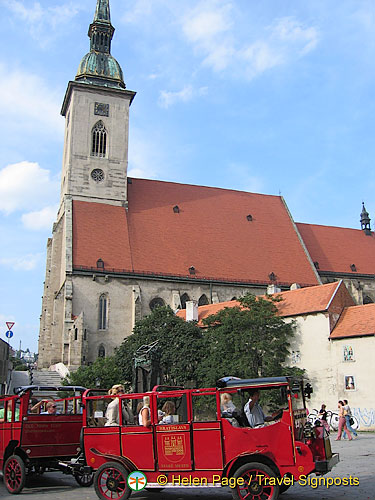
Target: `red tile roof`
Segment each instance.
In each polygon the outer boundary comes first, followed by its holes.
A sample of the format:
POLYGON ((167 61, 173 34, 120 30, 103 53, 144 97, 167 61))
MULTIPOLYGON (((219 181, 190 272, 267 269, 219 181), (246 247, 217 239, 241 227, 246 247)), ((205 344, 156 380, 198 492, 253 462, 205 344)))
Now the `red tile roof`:
POLYGON ((269 274, 273 272, 276 276, 278 283, 287 285, 296 282, 306 286, 318 284, 317 276, 300 242, 291 219, 281 197, 257 194, 216 188, 188 185, 150 180, 134 179, 128 186, 129 209, 105 204, 79 201, 73 201, 73 267, 96 267, 96 261, 100 258, 104 261, 106 269, 124 270, 129 272, 192 277, 187 269, 194 265, 196 278, 263 283, 269 283, 269 274), (179 213, 172 211, 177 204, 179 213), (248 215, 252 215, 252 221, 247 220, 248 215))
MULTIPOLYGON (((283 317, 289 317, 327 311, 340 314, 344 307, 354 304, 354 302, 342 281, 323 285, 304 288, 282 292, 274 295, 280 296, 283 300, 276 303, 279 315, 283 317)), ((237 300, 202 306, 198 307, 198 324, 202 324, 203 319, 218 312, 226 307, 234 307, 240 305, 237 300)), ((184 320, 186 317, 186 310, 181 310, 176 314, 184 320)))
POLYGON ((319 271, 327 271, 339 273, 348 273, 353 275, 360 274, 375 274, 375 235, 372 231, 370 235, 366 235, 364 231, 356 229, 345 228, 297 223, 297 227, 313 260, 319 262, 319 271), (357 271, 353 272, 350 267, 353 263, 356 267, 357 271))
POLYGON ((132 269, 131 256, 128 233, 127 220, 125 209, 121 207, 98 203, 91 203, 79 201, 73 201, 73 267, 86 266, 90 268, 96 268, 96 263, 98 259, 103 259, 105 267, 117 267, 121 269, 132 269))
POLYGON ((375 335, 375 304, 367 304, 356 306, 348 307, 343 311, 339 320, 330 337, 333 339, 362 336, 375 335))

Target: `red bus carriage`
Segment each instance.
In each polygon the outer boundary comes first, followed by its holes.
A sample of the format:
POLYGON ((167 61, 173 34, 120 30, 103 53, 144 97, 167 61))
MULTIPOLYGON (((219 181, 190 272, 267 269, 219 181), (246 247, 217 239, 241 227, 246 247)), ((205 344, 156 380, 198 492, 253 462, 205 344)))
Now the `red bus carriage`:
POLYGON ((48 387, 29 386, 17 388, 17 395, 0 396, 0 471, 2 471, 5 485, 9 492, 15 494, 20 492, 24 487, 27 477, 32 474, 40 474, 46 471, 59 470, 73 475, 81 486, 88 486, 92 484, 91 468, 86 468, 81 448, 82 412, 81 400, 82 394, 86 389, 81 387, 48 387), (34 398, 39 395, 38 399, 52 400, 57 408, 57 414, 49 414, 44 412, 46 403, 41 404, 34 414, 32 410, 34 398), (60 397, 59 393, 65 395, 71 393, 72 397, 60 397))
POLYGON ((132 413, 136 416, 125 421, 122 410, 119 414, 119 425, 106 426, 105 411, 108 404, 113 398, 88 391, 83 395, 84 417, 84 446, 86 461, 95 471, 94 484, 97 495, 102 500, 122 500, 128 498, 132 491, 127 482, 128 475, 136 471, 144 473, 148 488, 187 486, 231 486, 233 499, 262 500, 274 500, 294 482, 312 473, 323 476, 338 462, 338 455, 331 452, 329 438, 322 427, 312 427, 306 420, 305 390, 301 381, 285 377, 246 380, 222 380, 220 387, 200 389, 171 388, 158 386, 148 393, 118 396, 121 407, 126 409, 127 416, 132 413), (263 409, 266 413, 279 408, 279 412, 272 423, 251 428, 243 412, 250 393, 256 389, 260 392, 263 409), (149 397, 151 425, 147 427, 140 424, 136 409, 144 405, 144 395, 149 397), (228 395, 239 412, 230 416, 221 410, 221 397, 224 392, 228 395), (171 401, 175 412, 167 424, 159 423, 161 409, 167 401, 171 401))

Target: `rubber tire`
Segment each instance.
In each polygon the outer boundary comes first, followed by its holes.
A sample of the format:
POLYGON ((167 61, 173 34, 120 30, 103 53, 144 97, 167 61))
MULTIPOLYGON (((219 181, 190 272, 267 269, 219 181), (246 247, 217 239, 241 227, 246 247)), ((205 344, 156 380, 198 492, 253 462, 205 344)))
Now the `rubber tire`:
MULTIPOLYGON (((255 462, 249 462, 240 467, 234 474, 234 477, 237 479, 243 476, 251 470, 251 474, 260 474, 268 476, 270 478, 277 478, 277 476, 273 470, 269 467, 261 463, 255 462)), ((279 497, 280 489, 279 485, 277 484, 274 486, 268 486, 271 490, 269 496, 268 494, 267 500, 275 500, 279 497)), ((239 493, 237 485, 236 487, 232 489, 232 495, 234 500, 243 500, 243 495, 242 497, 239 493)), ((246 500, 253 500, 253 498, 259 498, 258 494, 254 496, 250 494, 251 495, 246 496, 246 500)))
POLYGON ((11 455, 6 461, 4 467, 3 472, 4 470, 3 478, 5 486, 9 493, 14 494, 19 494, 25 486, 26 480, 26 470, 24 462, 21 457, 15 455, 11 455), (7 467, 13 462, 13 466, 17 467, 20 477, 17 483, 14 488, 11 487, 7 479, 7 467))
POLYGON ((108 462, 99 467, 99 468, 96 472, 94 478, 94 485, 95 491, 100 500, 124 500, 128 499, 131 493, 131 489, 129 487, 127 483, 127 479, 128 473, 124 467, 120 464, 116 462, 108 462), (122 476, 122 478, 126 485, 126 487, 122 496, 113 497, 111 496, 106 496, 101 490, 99 483, 100 478, 102 474, 106 469, 113 469, 118 471, 122 476))
POLYGON ((280 495, 287 491, 290 487, 292 485, 288 485, 282 484, 281 486, 280 484, 279 490, 280 488, 280 493, 279 493, 280 495))
POLYGON ((76 473, 75 472, 74 477, 79 486, 84 487, 90 487, 93 483, 94 479, 94 475, 93 473, 89 474, 82 474, 76 473))

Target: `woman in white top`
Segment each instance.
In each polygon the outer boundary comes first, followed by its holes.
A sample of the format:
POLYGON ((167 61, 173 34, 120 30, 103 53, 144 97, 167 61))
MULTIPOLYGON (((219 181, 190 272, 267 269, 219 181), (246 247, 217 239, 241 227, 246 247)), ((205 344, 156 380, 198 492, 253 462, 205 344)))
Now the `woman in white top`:
POLYGON ((138 417, 139 421, 139 425, 145 426, 146 427, 150 427, 151 425, 150 401, 150 396, 144 396, 143 399, 143 405, 139 412, 138 417))
POLYGON ((164 425, 169 424, 173 424, 174 422, 173 416, 175 413, 175 404, 171 401, 166 401, 162 407, 162 411, 164 415, 162 419, 160 420, 159 424, 163 424, 164 425))
POLYGON ((114 396, 120 395, 125 393, 124 385, 118 384, 112 387, 108 392, 109 395, 113 396, 113 400, 109 404, 106 411, 106 417, 107 421, 104 426, 119 426, 119 398, 114 396))

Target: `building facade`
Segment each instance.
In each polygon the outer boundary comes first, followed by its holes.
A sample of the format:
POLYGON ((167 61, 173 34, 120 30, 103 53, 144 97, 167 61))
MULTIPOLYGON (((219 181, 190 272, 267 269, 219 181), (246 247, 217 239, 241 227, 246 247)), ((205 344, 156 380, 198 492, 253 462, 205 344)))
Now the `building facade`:
POLYGON ((38 366, 43 369, 61 361, 72 370, 111 353, 131 333, 136 320, 148 314, 156 305, 168 304, 175 310, 185 307, 186 301, 195 300, 201 305, 231 300, 249 291, 257 295, 264 294, 270 285, 287 291, 295 282, 302 288, 344 278, 357 303, 375 299, 375 266, 367 263, 369 255, 375 255, 375 237, 367 227, 362 230, 326 228, 333 239, 331 230, 338 229, 342 239, 355 238, 353 244, 338 263, 329 254, 336 253, 329 237, 316 226, 295 224, 283 197, 206 187, 132 178, 127 177, 129 117, 135 92, 127 90, 120 65, 111 54, 111 42, 114 32, 110 17, 109 0, 98 0, 93 22, 89 27, 90 51, 83 57, 74 81, 69 82, 61 110, 65 120, 65 130, 60 205, 47 250, 46 272, 40 325, 38 366), (317 234, 327 245, 316 244, 317 234), (366 252, 358 251, 364 244, 366 252))
MULTIPOLYGON (((354 301, 343 281, 316 286, 277 293, 282 300, 275 303, 278 309, 278 313, 287 322, 293 321, 295 325, 295 334, 290 347, 290 355, 286 362, 287 366, 295 366, 305 370, 305 376, 313 386, 313 392, 307 404, 310 411, 319 410, 322 404, 326 404, 328 410, 336 412, 338 400, 347 399, 354 415, 357 419, 361 430, 375 431, 375 400, 372 389, 372 381, 375 376, 375 365, 371 362, 375 347, 375 304, 355 305, 354 301)), ((195 307, 195 318, 200 326, 204 327, 202 320, 224 308, 238 306, 238 302, 231 301, 226 303, 195 307)), ((194 315, 188 309, 177 313, 182 319, 192 320, 194 315)))
POLYGON ((5 394, 7 389, 7 385, 9 376, 9 373, 11 369, 10 352, 10 347, 8 343, 0 339, 0 394, 5 394))

